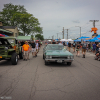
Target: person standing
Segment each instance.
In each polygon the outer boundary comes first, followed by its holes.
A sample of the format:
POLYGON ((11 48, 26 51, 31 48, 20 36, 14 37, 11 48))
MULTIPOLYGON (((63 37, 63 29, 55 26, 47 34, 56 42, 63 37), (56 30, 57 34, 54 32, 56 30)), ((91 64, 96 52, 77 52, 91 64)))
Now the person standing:
POLYGON ((65 40, 63 43, 64 47, 65 45, 65 40))
POLYGON ((28 58, 28 54, 30 46, 29 46, 27 41, 25 41, 25 43, 22 47, 23 56, 23 60, 26 60, 26 62, 28 58))
POLYGON ((55 40, 53 40, 52 44, 56 44, 55 40))
POLYGON ((76 49, 76 53, 77 51, 76 56, 79 56, 80 46, 79 42, 78 44, 77 42, 76 49))
POLYGON ((39 45, 37 40, 36 43, 36 57, 37 55, 37 54, 39 50, 39 45))
POLYGON ((76 43, 74 41, 73 46, 73 52, 75 52, 76 43))
POLYGON ((40 50, 41 44, 39 40, 38 45, 39 45, 38 52, 40 50))
POLYGON ((96 46, 95 41, 92 46, 93 48, 93 52, 94 54, 96 50, 96 46))
POLYGON ((83 58, 85 58, 86 51, 87 47, 87 43, 86 45, 85 40, 82 45, 82 50, 83 58))
POLYGON ((36 58, 36 45, 34 41, 33 40, 31 44, 32 50, 32 56, 35 56, 36 58))
POLYGON ((91 49, 91 45, 92 44, 88 43, 88 50, 90 53, 91 49))
POLYGON ((71 44, 69 40, 68 47, 70 53, 71 44))

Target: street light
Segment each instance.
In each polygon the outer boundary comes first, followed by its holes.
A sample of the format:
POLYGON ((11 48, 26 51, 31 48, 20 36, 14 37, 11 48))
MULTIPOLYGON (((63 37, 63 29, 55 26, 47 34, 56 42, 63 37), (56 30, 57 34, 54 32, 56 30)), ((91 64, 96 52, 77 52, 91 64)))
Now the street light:
POLYGON ((80 29, 80 38, 81 36, 81 27, 80 26, 76 26, 74 27, 79 27, 80 29))

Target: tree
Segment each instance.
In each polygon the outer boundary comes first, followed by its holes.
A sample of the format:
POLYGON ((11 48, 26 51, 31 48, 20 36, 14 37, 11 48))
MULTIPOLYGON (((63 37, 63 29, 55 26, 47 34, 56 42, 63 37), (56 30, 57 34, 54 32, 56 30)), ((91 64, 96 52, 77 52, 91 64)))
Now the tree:
POLYGON ((39 34, 35 35, 35 37, 39 40, 44 40, 44 39, 43 35, 39 34))
POLYGON ((23 36, 24 34, 22 32, 18 32, 19 34, 19 36, 23 36))
POLYGON ((13 20, 13 15, 17 13, 22 13, 22 14, 26 13, 26 8, 25 10, 24 6, 18 5, 14 5, 11 3, 7 4, 4 4, 4 8, 3 8, 1 12, 0 10, 1 17, 0 15, 0 20, 3 21, 5 26, 17 26, 17 21, 13 20))
POLYGON ((43 33, 42 30, 43 29, 39 26, 40 24, 37 18, 33 17, 33 15, 28 13, 24 7, 25 6, 18 5, 14 5, 10 3, 8 4, 4 4, 4 6, 3 11, 0 11, 0 16, 1 14, 0 19, 0 21, 3 21, 3 25, 6 26, 17 26, 20 31, 23 31, 25 37, 25 35, 28 35, 35 32, 38 33, 43 33))

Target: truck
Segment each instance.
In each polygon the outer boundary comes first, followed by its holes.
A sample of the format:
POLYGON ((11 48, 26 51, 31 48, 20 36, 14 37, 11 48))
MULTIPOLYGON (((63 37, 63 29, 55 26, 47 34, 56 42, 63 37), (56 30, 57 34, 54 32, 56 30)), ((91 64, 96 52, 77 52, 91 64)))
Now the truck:
POLYGON ((0 60, 10 60, 12 64, 13 65, 17 65, 19 57, 21 59, 23 59, 23 56, 22 47, 18 42, 17 38, 15 37, 0 37, 0 60))

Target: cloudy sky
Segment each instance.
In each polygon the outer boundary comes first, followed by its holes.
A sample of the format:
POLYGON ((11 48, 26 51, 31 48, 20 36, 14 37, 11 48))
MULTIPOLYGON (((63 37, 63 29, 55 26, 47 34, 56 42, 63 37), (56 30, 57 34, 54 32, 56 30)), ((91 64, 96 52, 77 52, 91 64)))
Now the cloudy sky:
POLYGON ((62 34, 63 28, 64 26, 64 34, 65 32, 64 38, 67 38, 67 33, 66 29, 68 29, 68 38, 75 38, 80 37, 80 28, 81 26, 81 35, 83 36, 87 36, 91 37, 93 33, 94 32, 90 32, 92 27, 93 27, 93 22, 90 22, 90 20, 99 20, 99 22, 96 22, 95 25, 98 29, 97 33, 100 34, 100 0, 0 0, 0 11, 2 11, 4 4, 11 3, 15 5, 24 5, 24 6, 28 13, 30 13, 34 15, 34 17, 38 18, 40 23, 41 23, 41 27, 43 27, 43 32, 44 38, 52 38, 53 35, 55 39, 56 37, 57 39, 57 32, 58 34, 58 38, 62 38, 62 34), (79 27, 75 27, 75 26, 79 26, 79 27))

